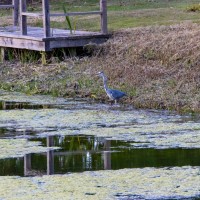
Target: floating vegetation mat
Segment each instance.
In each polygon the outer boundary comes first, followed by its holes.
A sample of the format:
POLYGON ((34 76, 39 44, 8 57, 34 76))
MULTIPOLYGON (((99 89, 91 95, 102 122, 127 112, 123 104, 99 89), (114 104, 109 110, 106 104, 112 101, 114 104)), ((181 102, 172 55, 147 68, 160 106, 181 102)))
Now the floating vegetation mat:
POLYGON ((100 109, 101 108, 95 110, 79 109, 70 110, 66 109, 51 109, 29 110, 2 110, 0 116, 0 127, 3 128, 9 127, 19 132, 21 131, 32 130, 39 132, 37 136, 40 137, 45 137, 49 135, 74 135, 78 134, 85 135, 94 135, 100 137, 107 137, 115 139, 133 141, 132 146, 135 148, 200 148, 200 125, 198 122, 190 121, 189 118, 163 113, 147 111, 133 110, 122 110, 100 109))
POLYGON ((7 92, 3 90, 0 90, 0 110, 22 109, 38 109, 57 108, 64 108, 71 109, 81 107, 81 108, 85 106, 86 108, 89 105, 86 99, 80 99, 66 98, 68 99, 54 97, 47 95, 27 95, 16 92, 7 92))
MULTIPOLYGON (((134 149, 141 148, 167 149, 178 148, 200 148, 200 124, 197 119, 193 120, 190 116, 182 116, 162 111, 149 111, 99 104, 94 104, 90 105, 83 101, 77 102, 72 100, 38 96, 33 96, 29 97, 16 93, 9 94, 5 92, 0 92, 0 100, 4 109, 0 110, 0 146, 1 152, 0 159, 11 157, 20 157, 30 153, 46 152, 50 148, 41 146, 40 142, 33 141, 43 139, 49 136, 65 136, 70 135, 77 136, 82 135, 109 138, 109 140, 122 140, 129 143, 129 147, 134 149), (38 105, 47 103, 53 106, 33 109, 16 108, 6 109, 5 102, 13 102, 13 98, 17 102, 25 102, 38 105)), ((91 171, 80 173, 75 173, 60 175, 28 177, 6 176, 0 176, 0 199, 7 200, 56 199, 95 199, 104 200, 115 199, 119 200, 134 199, 183 199, 200 198, 200 166, 195 166, 167 167, 158 168, 152 167, 97 171, 91 171)), ((143 159, 149 159, 148 156, 143 159)), ((49 147, 53 149, 57 147, 49 147)))
POLYGON ((57 149, 59 148, 54 147, 43 147, 40 142, 30 141, 29 141, 26 139, 0 139, 0 152, 1 150, 0 159, 1 159, 13 157, 22 157, 27 154, 32 153, 37 153, 46 152, 50 150, 57 149))
MULTIPOLYGON (((71 104, 73 99, 72 98, 67 100, 63 98, 55 98, 51 96, 47 95, 26 95, 21 93, 15 92, 9 92, 2 90, 0 90, 0 101, 11 102, 21 102, 25 103, 25 102, 29 103, 42 105, 51 104, 55 105, 59 104, 59 105, 64 103, 66 104, 70 102, 71 104)), ((75 103, 74 100, 73 102, 75 103)))
POLYGON ((35 177, 28 177, 24 178, 18 177, 0 177, 0 198, 6 200, 20 200, 43 199, 75 199, 79 200, 82 199, 100 199, 98 200, 120 199, 182 199, 194 197, 200 197, 200 173, 200 167, 175 167, 173 168, 157 168, 127 169, 112 171, 113 170, 105 171, 77 173, 72 174, 35 177))

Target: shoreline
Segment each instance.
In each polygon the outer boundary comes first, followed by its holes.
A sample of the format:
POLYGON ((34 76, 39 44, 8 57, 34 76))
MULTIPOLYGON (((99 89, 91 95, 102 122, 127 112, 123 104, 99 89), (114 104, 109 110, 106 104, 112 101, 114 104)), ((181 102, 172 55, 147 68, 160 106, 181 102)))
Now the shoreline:
POLYGON ((109 100, 104 91, 102 80, 96 76, 96 73, 103 70, 108 78, 108 84, 110 88, 118 89, 127 93, 128 97, 119 102, 133 105, 137 108, 147 108, 173 110, 181 112, 189 112, 200 113, 200 89, 199 85, 200 77, 199 52, 200 46, 199 25, 191 23, 184 23, 171 26, 162 26, 128 29, 114 32, 112 37, 104 45, 88 47, 93 51, 91 56, 67 58, 63 61, 59 61, 54 56, 47 65, 43 65, 37 62, 33 63, 22 63, 19 61, 7 61, 4 63, 0 63, 0 88, 6 90, 22 92, 28 94, 51 94, 52 96, 69 97, 87 97, 102 101, 109 100))

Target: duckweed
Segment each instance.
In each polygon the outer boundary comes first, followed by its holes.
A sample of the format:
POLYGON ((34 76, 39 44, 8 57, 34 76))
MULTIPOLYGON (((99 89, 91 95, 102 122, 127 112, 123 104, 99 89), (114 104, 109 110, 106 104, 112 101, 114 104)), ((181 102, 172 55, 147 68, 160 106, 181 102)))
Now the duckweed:
MULTIPOLYGON (((92 135, 100 137, 123 140, 132 142, 132 148, 200 148, 200 123, 192 121, 188 116, 181 116, 164 112, 138 110, 131 108, 122 108, 104 105, 90 105, 81 107, 85 102, 75 102, 70 99, 63 99, 39 96, 31 96, 31 99, 18 93, 12 93, 0 92, 0 100, 5 101, 28 102, 36 104, 46 104, 58 105, 62 104, 62 108, 29 109, 0 110, 0 128, 11 129, 19 133, 13 138, 4 138, 0 139, 1 159, 9 157, 21 157, 28 153, 46 152, 50 149, 42 146, 39 142, 28 141, 29 136, 24 136, 27 130, 38 132, 34 137, 46 137, 52 135, 69 135, 74 134, 92 135)), ((6 200, 57 199, 97 199, 101 200, 118 199, 181 199, 195 197, 200 197, 200 167, 195 167, 186 166, 182 167, 152 168, 139 168, 115 170, 94 171, 61 175, 27 177, 5 176, 0 176, 0 198, 6 200)))
POLYGON ((33 141, 29 141, 26 139, 0 139, 0 151, 1 149, 0 159, 8 158, 13 157, 22 157, 27 154, 33 153, 37 153, 46 152, 53 149, 58 149, 55 147, 44 147, 38 142, 33 141))
POLYGON ((191 197, 200 197, 200 185, 198 184, 200 181, 200 171, 199 167, 174 167, 172 168, 144 168, 128 169, 91 172, 78 173, 62 175, 57 175, 37 177, 28 177, 24 178, 18 177, 0 177, 0 195, 2 199, 8 200, 14 200, 18 199, 22 200, 41 199, 85 199, 97 199, 102 200, 130 198, 133 199, 164 199, 168 198, 173 199, 183 199, 191 197))
POLYGON ((4 110, 0 110, 0 127, 5 128, 9 126, 16 131, 29 130, 33 130, 39 132, 38 137, 45 137, 49 135, 69 135, 73 134, 94 135, 100 137, 107 137, 115 139, 133 141, 133 148, 145 148, 143 147, 152 148, 200 148, 200 125, 198 122, 190 121, 186 116, 185 118, 180 116, 165 113, 131 109, 120 110, 119 108, 116 109, 113 107, 98 106, 94 109, 82 109, 78 108, 70 109, 58 109, 54 108, 50 109, 26 109, 4 110))

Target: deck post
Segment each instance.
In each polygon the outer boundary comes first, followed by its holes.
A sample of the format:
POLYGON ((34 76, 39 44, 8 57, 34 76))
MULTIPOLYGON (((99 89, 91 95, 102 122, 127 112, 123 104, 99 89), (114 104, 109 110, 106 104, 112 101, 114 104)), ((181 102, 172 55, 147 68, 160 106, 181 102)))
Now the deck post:
POLYGON ((27 16, 23 15, 22 16, 22 12, 26 12, 27 9, 26 0, 20 0, 20 30, 22 35, 27 35, 27 16))
POLYGON ((50 37, 50 21, 49 6, 49 0, 42 0, 43 12, 43 23, 44 33, 44 37, 50 37))
POLYGON ((47 64, 46 53, 47 52, 43 51, 41 53, 42 65, 46 65, 47 64))
POLYGON ((0 48, 0 63, 3 63, 5 60, 5 48, 1 47, 0 48))
POLYGON ((108 33, 107 24, 107 0, 100 0, 100 4, 101 16, 101 31, 103 34, 107 34, 108 33))
POLYGON ((13 13, 13 20, 14 26, 17 26, 19 22, 19 0, 12 0, 12 5, 14 6, 13 13))

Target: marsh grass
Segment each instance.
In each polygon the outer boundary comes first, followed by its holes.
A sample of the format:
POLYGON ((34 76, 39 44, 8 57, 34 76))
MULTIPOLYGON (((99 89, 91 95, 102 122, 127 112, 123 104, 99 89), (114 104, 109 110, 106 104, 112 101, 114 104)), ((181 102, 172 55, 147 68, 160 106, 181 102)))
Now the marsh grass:
POLYGON ((200 47, 199 26, 195 24, 181 24, 183 25, 153 27, 130 29, 115 33, 113 38, 107 44, 102 47, 101 52, 102 59, 107 60, 104 64, 103 68, 110 78, 110 83, 113 87, 124 83, 129 86, 127 88, 133 88, 132 97, 133 104, 142 107, 151 107, 183 110, 199 110, 199 102, 200 98, 199 93, 199 75, 199 51, 200 47))
POLYGON ((5 51, 5 59, 8 61, 12 62, 16 61, 20 61, 22 63, 38 63, 38 60, 40 60, 40 53, 35 51, 25 50, 20 49, 6 48, 5 51))
POLYGON ((190 5, 187 7, 187 11, 195 12, 200 11, 200 3, 198 4, 194 4, 190 5))

